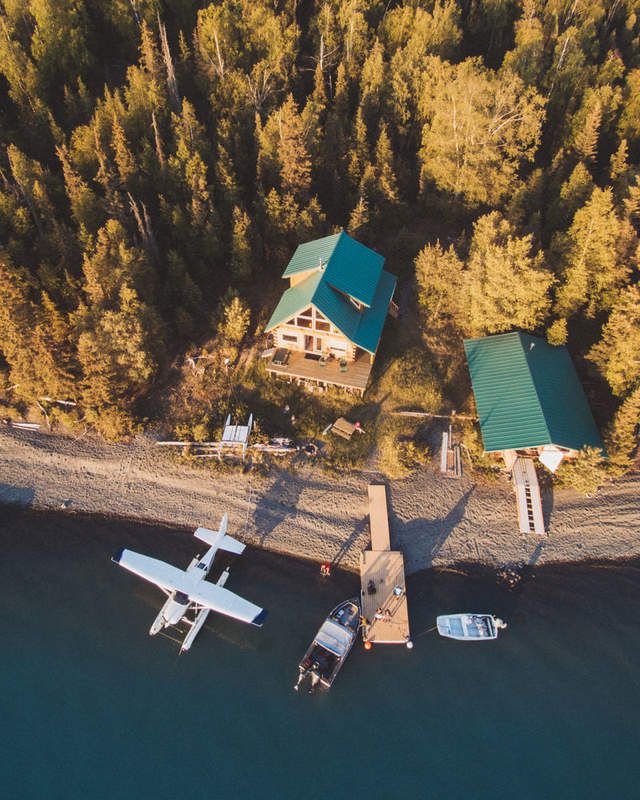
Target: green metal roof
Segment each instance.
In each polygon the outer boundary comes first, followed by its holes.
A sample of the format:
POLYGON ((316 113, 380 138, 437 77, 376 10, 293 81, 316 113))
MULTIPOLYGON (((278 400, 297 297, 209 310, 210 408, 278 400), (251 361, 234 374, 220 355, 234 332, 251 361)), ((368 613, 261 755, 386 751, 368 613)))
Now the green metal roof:
POLYGON ((552 445, 578 450, 587 445, 598 447, 604 452, 604 447, 570 356, 565 346, 551 346, 543 339, 519 332, 464 340, 465 350, 478 412, 484 447, 487 452, 552 445))
POLYGON ((376 352, 388 310, 396 284, 396 277, 383 270, 380 275, 370 306, 359 311, 341 294, 326 281, 326 271, 320 270, 311 274, 297 285, 289 288, 283 294, 266 327, 267 332, 285 322, 310 305, 313 305, 354 344, 371 353, 376 352))
POLYGON ((303 272, 322 269, 325 273, 325 279, 332 286, 368 306, 372 304, 385 260, 384 257, 353 239, 345 231, 306 243, 298 246, 283 275, 285 278, 303 272))

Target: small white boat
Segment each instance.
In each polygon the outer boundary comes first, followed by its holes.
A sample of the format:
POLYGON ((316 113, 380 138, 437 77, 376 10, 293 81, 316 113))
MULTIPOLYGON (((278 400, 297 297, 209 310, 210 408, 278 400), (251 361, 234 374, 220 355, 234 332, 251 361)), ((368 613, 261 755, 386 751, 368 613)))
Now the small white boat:
POLYGON ((500 619, 489 614, 460 613, 456 614, 438 616, 436 621, 439 634, 444 637, 464 641, 492 640, 497 638, 499 630, 507 627, 506 623, 500 619))

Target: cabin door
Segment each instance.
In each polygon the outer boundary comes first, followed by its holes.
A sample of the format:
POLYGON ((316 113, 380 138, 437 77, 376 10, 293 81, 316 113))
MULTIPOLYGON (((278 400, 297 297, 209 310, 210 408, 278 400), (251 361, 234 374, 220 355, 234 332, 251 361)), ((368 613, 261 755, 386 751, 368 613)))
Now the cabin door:
POLYGON ((322 353, 322 337, 315 336, 311 335, 305 335, 305 344, 304 348, 306 352, 315 353, 322 353))

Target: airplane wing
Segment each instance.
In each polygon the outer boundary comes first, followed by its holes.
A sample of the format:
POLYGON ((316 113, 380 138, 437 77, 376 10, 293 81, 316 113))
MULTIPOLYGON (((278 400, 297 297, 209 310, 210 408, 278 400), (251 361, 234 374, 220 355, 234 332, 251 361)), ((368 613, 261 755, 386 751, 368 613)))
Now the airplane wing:
POLYGON ((180 584, 184 583, 185 572, 162 561, 123 548, 111 557, 113 561, 129 571, 167 591, 172 591, 180 588, 180 584))
POLYGON ((267 611, 257 606, 223 587, 204 581, 189 589, 189 598, 200 605, 222 614, 243 622, 250 623, 261 627, 267 616, 267 611))
POLYGON ((177 590, 187 595, 190 601, 232 618, 259 626, 263 624, 267 615, 266 611, 221 586, 203 581, 194 582, 193 577, 186 572, 161 561, 123 548, 113 556, 112 560, 129 571, 167 591, 177 590))

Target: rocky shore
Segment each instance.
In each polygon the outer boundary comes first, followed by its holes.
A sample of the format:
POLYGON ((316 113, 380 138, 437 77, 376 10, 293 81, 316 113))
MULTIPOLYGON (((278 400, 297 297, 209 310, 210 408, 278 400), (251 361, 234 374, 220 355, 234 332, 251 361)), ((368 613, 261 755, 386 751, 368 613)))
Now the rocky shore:
MULTIPOLYGON (((290 471, 273 468, 266 477, 254 471, 215 472, 173 460, 160 452, 151 436, 141 436, 131 443, 112 445, 90 436, 79 438, 40 432, 7 429, 0 431, 0 503, 16 503, 42 509, 61 509, 162 522, 176 527, 217 526, 221 514, 228 511, 231 532, 248 543, 293 556, 333 563, 349 570, 358 569, 360 551, 369 544, 366 483, 382 480, 376 472, 358 473, 336 480, 308 461, 290 471)), ((605 487, 589 499, 567 490, 545 491, 543 501, 548 537, 522 536, 518 533, 515 498, 507 479, 488 482, 468 473, 459 481, 444 478, 430 464, 407 479, 389 483, 392 545, 403 550, 408 571, 473 562, 496 566, 507 564, 630 558, 640 555, 640 476, 636 473, 605 487)))

